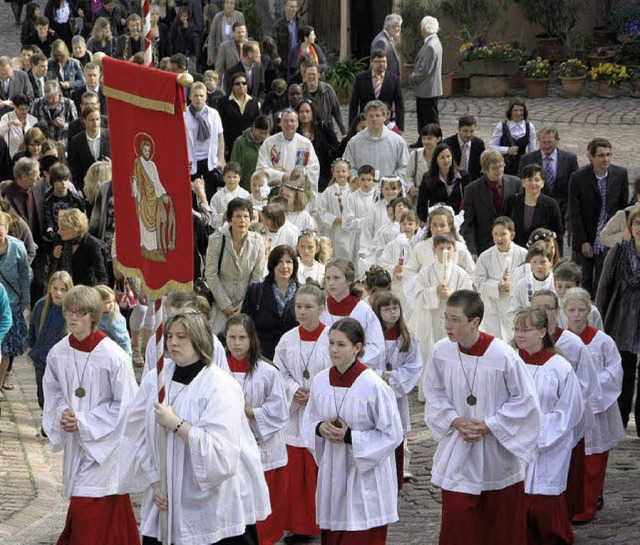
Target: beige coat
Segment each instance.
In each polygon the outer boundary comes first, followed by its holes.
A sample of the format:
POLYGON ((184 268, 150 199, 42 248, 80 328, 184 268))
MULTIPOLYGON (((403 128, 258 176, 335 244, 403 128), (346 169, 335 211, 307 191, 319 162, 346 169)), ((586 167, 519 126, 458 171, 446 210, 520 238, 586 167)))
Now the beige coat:
POLYGON ((633 210, 640 206, 640 204, 636 204, 619 211, 610 219, 600 233, 600 239, 602 244, 610 248, 625 240, 625 234, 630 239, 630 234, 627 226, 628 216, 633 210))
POLYGON ((223 310, 230 306, 240 306, 243 300, 249 283, 262 281, 265 264, 265 246, 261 234, 249 232, 239 253, 235 252, 230 232, 223 233, 217 232, 210 236, 206 255, 205 276, 216 303, 212 307, 211 318, 212 328, 215 333, 221 331, 225 324, 227 318, 223 310), (219 272, 218 265, 223 235, 225 239, 225 245, 219 272))

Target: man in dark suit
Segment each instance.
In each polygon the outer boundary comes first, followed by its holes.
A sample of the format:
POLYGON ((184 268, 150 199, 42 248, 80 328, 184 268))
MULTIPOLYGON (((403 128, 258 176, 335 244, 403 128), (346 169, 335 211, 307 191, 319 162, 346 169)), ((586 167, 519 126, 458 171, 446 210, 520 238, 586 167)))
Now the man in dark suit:
POLYGON ((261 53, 259 43, 253 40, 249 40, 241 45, 241 60, 228 70, 225 78, 226 88, 226 95, 228 96, 232 90, 229 85, 232 76, 239 72, 245 74, 248 86, 247 92, 254 98, 262 103, 266 95, 264 71, 261 61, 261 53))
POLYGON ((373 57, 373 51, 380 49, 386 52, 387 60, 387 73, 393 75, 399 79, 400 77, 400 69, 399 56, 396 48, 396 44, 400 36, 401 28, 403 20, 401 16, 397 14, 391 14, 386 16, 383 30, 372 40, 371 51, 373 57))
POLYGON ((100 124, 100 110, 93 106, 88 106, 82 112, 80 116, 86 130, 78 134, 69 142, 68 151, 68 161, 72 176, 72 182, 78 191, 82 191, 84 184, 84 180, 86 173, 91 165, 96 161, 103 160, 110 157, 110 147, 108 130, 101 129, 100 124))
POLYGON ((618 211, 626 207, 628 203, 628 173, 625 168, 611 164, 612 156, 611 143, 605 138, 595 138, 588 145, 588 157, 591 164, 580 168, 571 175, 569 183, 568 206, 573 236, 572 243, 574 261, 582 267, 582 286, 593 295, 595 294, 607 249, 600 240, 600 233, 608 220, 618 211))
POLYGON ((34 93, 34 98, 44 98, 44 85, 46 82, 46 76, 48 69, 48 59, 41 53, 35 53, 31 58, 31 68, 27 73, 28 78, 34 93))
POLYGON ((505 162, 501 153, 495 150, 485 150, 480 157, 481 166, 484 175, 468 185, 464 193, 464 221, 461 231, 468 248, 474 259, 493 245, 492 236, 492 228, 494 220, 503 213, 504 206, 509 197, 517 193, 521 187, 520 179, 514 176, 504 175, 505 162))
POLYGON ((92 62, 88 62, 83 68, 83 72, 85 83, 85 85, 71 92, 71 97, 75 104, 78 111, 82 111, 81 104, 82 98, 85 92, 90 91, 96 93, 99 99, 100 109, 102 114, 107 114, 107 103, 101 83, 101 70, 99 66, 92 62))
POLYGON ((13 171, 14 181, 5 187, 4 194, 12 206, 27 223, 33 236, 35 244, 41 244, 44 221, 44 202, 46 187, 44 180, 40 178, 40 163, 35 159, 23 157, 15 163, 13 171), (33 207, 28 203, 32 201, 33 207))
POLYGON ((557 128, 552 126, 547 126, 538 131, 539 150, 525 154, 521 157, 519 167, 519 177, 522 178, 523 169, 530 164, 537 164, 541 165, 545 174, 545 184, 542 191, 547 195, 552 197, 558 202, 563 218, 567 217, 567 206, 569 179, 574 172, 578 170, 578 164, 576 155, 570 152, 562 150, 557 147, 560 140, 557 128))
POLYGON ((20 70, 13 70, 11 63, 11 59, 7 56, 0 56, 0 116, 13 110, 12 98, 17 95, 24 95, 33 100, 33 91, 26 73, 20 70))
POLYGON ((400 130, 404 132, 404 107, 400 82, 398 78, 389 72, 386 52, 382 49, 377 49, 372 52, 370 70, 358 74, 355 81, 349 109, 349 127, 358 113, 363 112, 367 103, 377 99, 385 103, 390 111, 395 111, 395 118, 396 124, 400 130))
POLYGON ((469 172, 471 182, 478 179, 482 174, 480 163, 481 154, 485 151, 485 145, 483 140, 478 137, 474 136, 476 125, 476 120, 474 116, 470 115, 463 115, 458 120, 458 132, 442 141, 451 148, 453 157, 458 166, 462 170, 469 172))
MULTIPOLYGON (((80 106, 80 114, 86 107, 91 106, 96 107, 100 109, 100 103, 97 95, 92 91, 85 91, 81 97, 80 106)), ((79 116, 78 118, 69 123, 68 136, 68 143, 78 134, 85 130, 84 125, 81 118, 79 116)), ((101 109, 101 123, 100 125, 101 129, 108 129, 108 117, 103 114, 101 109)))

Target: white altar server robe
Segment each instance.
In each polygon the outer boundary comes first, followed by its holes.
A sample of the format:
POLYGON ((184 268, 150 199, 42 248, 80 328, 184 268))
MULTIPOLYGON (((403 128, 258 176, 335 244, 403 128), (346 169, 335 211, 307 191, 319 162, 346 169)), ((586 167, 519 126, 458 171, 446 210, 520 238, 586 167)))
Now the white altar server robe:
POLYGON ((319 197, 318 202, 318 213, 320 228, 332 239, 334 247, 333 252, 333 257, 341 257, 352 258, 351 245, 351 234, 344 229, 344 225, 334 225, 337 218, 341 218, 344 223, 344 216, 345 208, 348 197, 351 192, 348 182, 342 187, 335 183, 326 188, 319 197))
POLYGON ((363 233, 368 210, 373 206, 373 199, 376 191, 373 189, 366 193, 359 189, 348 195, 343 216, 343 229, 350 234, 350 242, 349 240, 350 253, 347 257, 356 265, 358 261, 358 257, 361 250, 361 241, 363 238, 363 233))
POLYGON ((128 412, 138 389, 129 356, 111 339, 105 337, 90 354, 71 348, 68 335, 51 349, 47 357, 47 365, 43 381, 45 396, 42 425, 54 453, 64 449, 63 468, 64 493, 67 498, 74 496, 100 498, 118 493, 117 469, 127 454, 121 445, 128 412), (78 431, 73 433, 63 431, 60 421, 63 411, 68 408, 73 410, 78 421, 78 431), (74 351, 78 362, 86 362, 79 376, 74 361, 74 351), (85 389, 85 397, 77 398, 75 392, 80 385, 85 389))
POLYGON ((392 290, 400 299, 402 303, 404 316, 406 322, 410 318, 409 307, 406 303, 404 292, 404 265, 401 279, 395 274, 395 268, 399 263, 402 258, 403 264, 407 264, 412 247, 409 240, 405 234, 399 233, 393 240, 386 244, 378 262, 379 265, 388 271, 392 279, 392 290))
POLYGON ((461 353, 457 344, 444 338, 434 346, 425 374, 423 386, 426 398, 425 421, 438 445, 433 461, 432 472, 432 483, 446 490, 477 495, 486 490, 499 490, 524 480, 524 466, 533 459, 540 429, 540 410, 534 385, 524 363, 512 348, 501 340, 493 339, 483 356, 477 357, 461 353), (491 432, 476 443, 466 442, 451 424, 458 416, 483 420, 491 432), (462 370, 463 365, 469 379, 477 372, 473 390, 478 403, 472 407, 465 401, 470 392, 462 370))
POLYGON ((554 355, 542 365, 526 364, 535 386, 540 406, 540 433, 537 444, 535 458, 527 465, 525 475, 525 494, 559 495, 565 492, 572 450, 575 443, 575 428, 583 420, 584 404, 578 379, 571 365, 562 356, 554 355))
MULTIPOLYGON (((169 500, 169 529, 170 543, 177 545, 208 544, 245 533, 245 527, 265 518, 271 513, 268 491, 260 459, 260 453, 244 412, 244 397, 240 386, 230 374, 213 365, 206 367, 186 386, 171 381, 176 365, 170 361, 165 370, 165 381, 168 401, 178 415, 191 425, 188 443, 174 433, 168 433, 167 450, 167 493, 169 500)), ((120 478, 124 491, 133 492, 148 491, 141 509, 140 533, 161 540, 160 512, 153 502, 150 485, 160 480, 158 430, 154 414, 157 387, 155 374, 149 372, 144 378, 134 404, 131 409, 125 435, 129 463, 121 467, 120 478)))
POLYGON ((549 273, 547 277, 543 280, 538 280, 532 275, 523 277, 516 284, 512 286, 509 308, 507 316, 508 321, 513 324, 516 314, 521 310, 530 306, 530 300, 534 293, 541 290, 551 290, 555 292, 555 284, 553 274, 549 273))
POLYGON ((330 367, 328 332, 329 328, 324 329, 316 342, 310 341, 301 341, 300 334, 300 325, 284 334, 276 347, 274 357, 274 363, 281 373, 283 378, 289 410, 289 420, 284 430, 286 444, 295 447, 302 448, 306 447, 302 434, 302 422, 306 407, 293 400, 295 393, 301 388, 310 389, 312 380, 321 371, 330 367), (304 377, 304 362, 308 362, 309 379, 304 377))
POLYGON ((303 420, 303 434, 307 448, 311 451, 319 468, 317 485, 316 502, 317 524, 323 529, 333 530, 360 531, 392 523, 398 521, 397 506, 397 482, 394 451, 404 438, 394 393, 371 368, 363 371, 350 388, 334 387, 329 384, 329 368, 320 372, 312 382, 311 395, 303 420), (334 443, 316 435, 315 429, 319 423, 336 417, 336 399, 340 416, 352 430, 352 444, 334 443))

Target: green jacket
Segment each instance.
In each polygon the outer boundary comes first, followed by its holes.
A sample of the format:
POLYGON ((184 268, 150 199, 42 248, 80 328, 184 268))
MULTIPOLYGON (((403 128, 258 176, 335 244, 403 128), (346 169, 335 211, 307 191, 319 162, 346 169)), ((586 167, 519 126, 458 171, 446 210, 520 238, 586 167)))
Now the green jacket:
POLYGON ((242 172, 240 186, 250 192, 250 180, 255 171, 258 158, 258 152, 261 144, 258 144, 254 141, 249 128, 244 131, 234 142, 230 158, 230 161, 236 162, 240 165, 242 172))

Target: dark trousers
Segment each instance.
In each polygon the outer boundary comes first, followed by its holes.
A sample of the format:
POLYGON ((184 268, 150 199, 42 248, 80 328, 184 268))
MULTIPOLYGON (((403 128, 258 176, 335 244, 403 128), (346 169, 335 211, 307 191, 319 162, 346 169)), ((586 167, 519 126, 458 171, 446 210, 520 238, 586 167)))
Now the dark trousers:
MULTIPOLYGON (((426 124, 433 123, 439 124, 438 97, 426 98, 422 98, 416 97, 416 106, 418 126, 417 125, 418 135, 422 129, 426 124)), ((421 142, 420 135, 417 142, 421 142)))
POLYGON ((597 291, 598 284, 607 252, 606 251, 596 255, 590 259, 583 256, 581 251, 574 249, 573 252, 573 260, 582 268, 582 287, 589 292, 592 298, 594 298, 597 291))
MULTIPOLYGON (((256 526, 255 524, 246 526, 245 531, 243 535, 226 538, 211 545, 259 545, 256 526)), ((160 541, 148 536, 142 536, 142 545, 162 545, 160 541)))
MULTIPOLYGON (((208 203, 219 187, 224 185, 223 179, 221 173, 217 168, 211 171, 208 168, 208 160, 203 160, 197 161, 197 169, 196 173, 191 175, 191 180, 201 177, 204 179, 205 185, 205 190, 208 203)), ((194 197, 193 208, 196 209, 195 202, 195 194, 194 197)))
POLYGON ((45 372, 46 366, 39 362, 34 362, 35 375, 37 388, 37 394, 38 404, 41 409, 43 409, 44 405, 43 377, 45 372))
MULTIPOLYGON (((622 359, 623 375, 622 391, 618 399, 618 403, 624 427, 626 428, 631 410, 634 393, 636 389, 636 371, 638 360, 638 355, 630 352, 621 350, 620 353, 622 359)), ((640 400, 636 397, 634 412, 636 423, 636 430, 640 433, 640 400)), ((640 374, 638 374, 638 390, 640 393, 640 374)))

